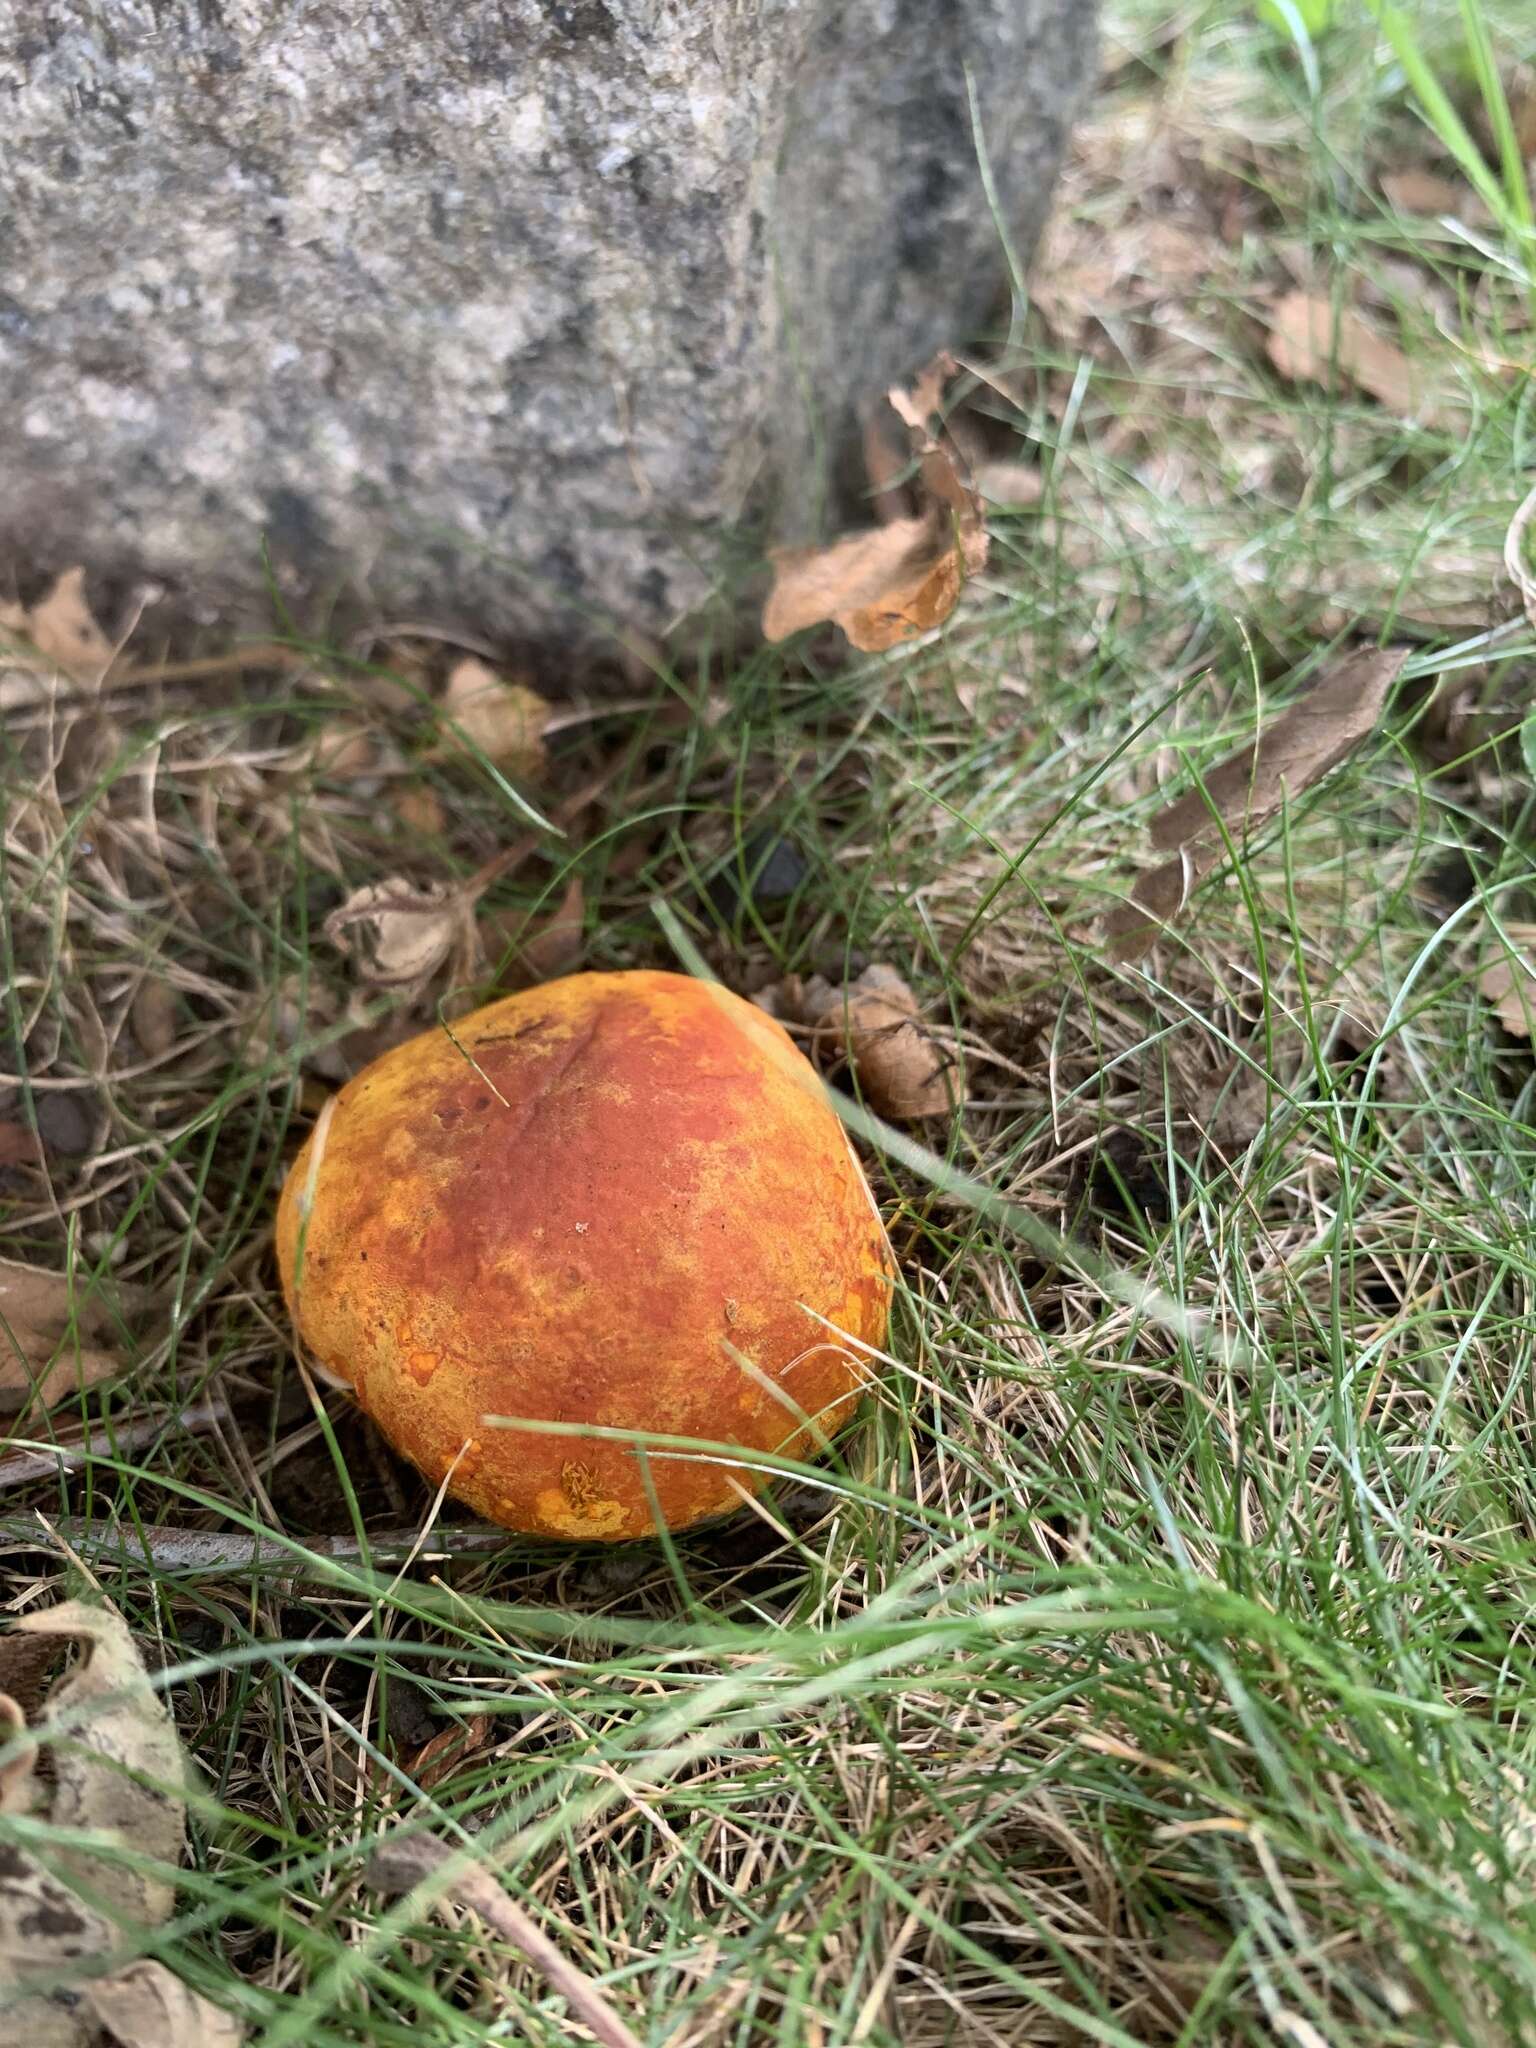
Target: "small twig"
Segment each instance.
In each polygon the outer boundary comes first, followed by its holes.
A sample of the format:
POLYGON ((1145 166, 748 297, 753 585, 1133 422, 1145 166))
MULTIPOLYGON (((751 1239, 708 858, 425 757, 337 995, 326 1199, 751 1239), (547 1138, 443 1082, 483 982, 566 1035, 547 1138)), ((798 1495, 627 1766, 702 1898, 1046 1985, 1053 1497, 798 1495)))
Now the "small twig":
POLYGON ((104 1431, 78 1439, 65 1439, 49 1449, 18 1452, 0 1461, 0 1492, 45 1477, 77 1470, 91 1458, 140 1450, 154 1443, 167 1428, 191 1435, 206 1433, 232 1417, 227 1403, 218 1400, 193 1405, 184 1410, 158 1409, 116 1426, 110 1436, 104 1431))
POLYGON ((396 1834, 376 1848, 364 1873, 370 1886, 393 1896, 422 1889, 426 1905, 446 1897, 473 1911, 501 1939, 524 1953, 604 2048, 640 2048, 639 2040, 593 1983, 504 1890, 491 1873, 467 1853, 429 1834, 396 1834))
MULTIPOLYGON (((277 1567, 302 1580, 308 1563, 361 1561, 364 1546, 353 1536, 308 1539, 301 1545, 239 1532, 193 1530, 158 1524, 107 1526, 80 1517, 37 1518, 0 1517, 0 1547, 47 1548, 54 1534, 74 1548, 119 1562, 150 1563, 158 1568, 206 1573, 277 1567)), ((377 1565, 397 1565, 413 1557, 416 1562, 492 1553, 512 1541, 507 1531, 487 1524, 439 1527, 424 1545, 417 1528, 388 1529, 369 1537, 367 1559, 377 1565)))

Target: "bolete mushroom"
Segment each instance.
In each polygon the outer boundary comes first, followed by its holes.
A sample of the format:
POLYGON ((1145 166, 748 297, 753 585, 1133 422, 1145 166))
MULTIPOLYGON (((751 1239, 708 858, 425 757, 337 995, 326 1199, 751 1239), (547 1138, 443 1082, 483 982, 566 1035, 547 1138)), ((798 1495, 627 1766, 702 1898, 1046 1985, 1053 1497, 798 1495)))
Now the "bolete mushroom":
POLYGON ((350 1391, 396 1449, 484 1516, 531 1535, 607 1541, 635 1538, 655 1528, 647 1475, 663 1521, 677 1529, 735 1507, 773 1475, 713 1451, 580 1433, 587 1427, 810 1456, 848 1415, 888 1326, 891 1268, 886 1235, 859 1165, 813 1069, 777 1022, 721 987, 666 972, 582 973, 517 994, 384 1053, 329 1101, 288 1175, 278 1210, 278 1250, 288 1308, 307 1351, 350 1391), (570 1426, 530 1431, 488 1418, 570 1426))

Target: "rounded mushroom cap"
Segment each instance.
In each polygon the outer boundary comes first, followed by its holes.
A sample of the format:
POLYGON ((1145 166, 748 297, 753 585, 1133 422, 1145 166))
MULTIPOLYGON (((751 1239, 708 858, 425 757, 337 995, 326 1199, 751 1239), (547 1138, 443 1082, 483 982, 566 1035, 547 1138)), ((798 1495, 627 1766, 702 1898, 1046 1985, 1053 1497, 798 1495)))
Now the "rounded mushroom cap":
POLYGON ((300 1337, 321 1366, 345 1383, 396 1449, 486 1517, 530 1534, 591 1540, 628 1540, 655 1528, 646 1471, 664 1523, 677 1529, 734 1507, 773 1476, 719 1456, 579 1434, 584 1425, 809 1456, 848 1415, 888 1325, 891 1267, 886 1235, 859 1165, 812 1067, 774 1020, 718 986, 663 972, 574 975, 513 996, 382 1055, 328 1102, 283 1187, 276 1234, 285 1295, 300 1337), (496 1417, 572 1426, 570 1433, 497 1426, 496 1417))

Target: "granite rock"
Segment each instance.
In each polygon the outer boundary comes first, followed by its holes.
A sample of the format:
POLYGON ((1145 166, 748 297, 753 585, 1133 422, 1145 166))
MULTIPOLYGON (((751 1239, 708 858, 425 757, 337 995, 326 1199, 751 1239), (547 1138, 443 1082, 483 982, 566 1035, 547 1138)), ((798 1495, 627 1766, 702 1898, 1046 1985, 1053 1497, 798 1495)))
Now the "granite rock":
POLYGON ((967 338, 991 318, 1006 274, 997 222, 1027 255, 1093 55, 1087 0, 386 0, 0 0, 0 420, 0 559, 40 572, 72 562, 165 585, 169 604, 211 613, 267 604, 267 575, 309 613, 340 598, 372 613, 466 622, 510 640, 562 644, 624 625, 660 634, 738 577, 745 550, 847 512, 860 409, 940 344, 967 338), (982 186, 977 127, 993 170, 997 217, 982 186))

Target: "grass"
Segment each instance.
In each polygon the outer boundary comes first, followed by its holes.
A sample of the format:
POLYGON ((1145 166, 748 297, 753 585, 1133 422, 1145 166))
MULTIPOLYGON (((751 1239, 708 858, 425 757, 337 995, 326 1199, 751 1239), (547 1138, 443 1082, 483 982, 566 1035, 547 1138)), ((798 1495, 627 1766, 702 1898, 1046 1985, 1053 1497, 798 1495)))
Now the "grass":
MULTIPOLYGON (((363 1882, 370 1845, 402 1820, 477 1839, 517 1898, 654 2048, 965 2048, 984 2043, 1512 2044, 1536 2038, 1536 1769, 1530 1730, 1536 1585, 1536 1069, 1477 987, 1493 935, 1533 916, 1535 799, 1520 745, 1536 647, 1499 563, 1534 457, 1523 217, 1455 221, 1394 209, 1382 170, 1458 162, 1425 128, 1399 51, 1344 3, 1307 47, 1245 14, 1122 9, 1105 93, 1079 140, 1018 360, 976 394, 970 433, 1041 474, 1039 504, 996 517, 993 568, 934 645, 852 663, 828 640, 713 662, 563 732, 543 804, 601 781, 566 841, 549 836, 483 900, 480 950, 450 964, 461 1002, 486 983, 512 923, 584 880, 588 966, 668 962, 670 929, 733 987, 871 958, 899 966, 963 1061, 967 1106, 948 1126, 867 1153, 905 1280, 888 1370, 833 1462, 785 1475, 758 1516, 630 1553, 538 1548, 406 1564, 391 1543, 433 1510, 425 1488, 301 1378, 273 1282, 269 1225, 284 1161, 376 1015, 319 926, 348 890, 388 874, 461 881, 528 827, 483 763, 425 762, 420 695, 380 688, 399 649, 310 649, 301 665, 118 691, 69 734, 43 709, 7 714, 4 933, 11 1072, 88 1107, 92 1149, 4 1179, 5 1251, 150 1288, 137 1373, 17 1433, 97 1444, 68 1474, 8 1488, 4 1598, 13 1613, 97 1583, 149 1644, 200 1781, 177 1919, 136 1942, 240 2016, 261 2045, 561 2043, 578 2036, 546 1984, 466 1918, 419 1925, 363 1882), (1209 883, 1175 931, 1134 967, 1107 959, 1099 925, 1147 855, 1145 821, 1342 648, 1383 640, 1415 650, 1381 735, 1209 883), (1443 394, 1431 421, 1400 420, 1349 386, 1284 384, 1264 355, 1266 305, 1295 284, 1357 303, 1443 394), (710 888, 763 829, 796 841, 806 874, 786 903, 710 888), (288 1554, 253 1566, 170 1558, 144 1530, 274 1531, 288 1554), (313 732, 351 706, 377 739, 367 773, 315 765, 313 732), (147 1054, 129 1020, 146 977, 177 991, 175 1046, 147 1054), (1017 1227, 1022 1210, 1094 1255, 1055 1257, 1017 1227), (406 831, 390 806, 406 789, 441 799, 406 831)), ((1416 9, 1413 44, 1477 130, 1459 6, 1416 9)), ((1491 50, 1518 50, 1519 11, 1487 9, 1491 50)), ((1499 122, 1478 146, 1508 194, 1499 122)))

